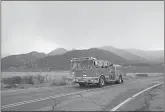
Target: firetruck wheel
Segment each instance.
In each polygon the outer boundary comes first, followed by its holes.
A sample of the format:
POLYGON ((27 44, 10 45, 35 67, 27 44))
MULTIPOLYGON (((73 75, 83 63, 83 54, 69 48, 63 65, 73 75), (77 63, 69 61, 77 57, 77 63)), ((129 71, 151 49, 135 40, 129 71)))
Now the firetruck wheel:
POLYGON ((104 76, 101 76, 99 80, 98 86, 101 87, 103 87, 105 84, 105 80, 104 76))
POLYGON ((79 83, 80 88, 81 87, 85 87, 85 84, 83 84, 79 83))
POLYGON ((118 81, 117 79, 116 83, 119 84, 123 83, 123 80, 121 75, 120 74, 118 81))

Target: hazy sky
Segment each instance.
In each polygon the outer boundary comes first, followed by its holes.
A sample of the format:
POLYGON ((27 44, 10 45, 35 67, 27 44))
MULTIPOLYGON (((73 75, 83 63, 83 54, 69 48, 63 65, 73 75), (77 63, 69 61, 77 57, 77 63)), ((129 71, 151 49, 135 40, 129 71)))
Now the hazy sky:
POLYGON ((83 48, 98 47, 107 45, 112 46, 119 48, 133 48, 145 50, 153 50, 164 49, 164 1, 131 1, 92 1, 54 1, 50 2, 46 1, 32 1, 34 2, 26 1, 14 1, 12 2, 2 1, 2 12, 1 10, 2 18, 2 56, 6 55, 13 54, 25 53, 33 51, 43 52, 47 53, 59 47, 62 47, 67 49, 78 48, 83 48))

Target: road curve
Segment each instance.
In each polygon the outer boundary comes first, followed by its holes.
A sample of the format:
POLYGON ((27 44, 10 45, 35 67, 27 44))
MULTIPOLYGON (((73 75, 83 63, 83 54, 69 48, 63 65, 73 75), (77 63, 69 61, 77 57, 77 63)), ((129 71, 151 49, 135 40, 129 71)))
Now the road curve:
POLYGON ((126 81, 122 84, 112 85, 105 86, 105 87, 100 89, 100 88, 93 87, 81 88, 78 86, 72 85, 62 86, 51 88, 45 88, 33 90, 18 91, 8 92, 2 92, 1 94, 2 98, 1 103, 1 110, 10 111, 14 110, 19 111, 24 111, 43 110, 46 108, 50 107, 50 108, 54 105, 58 105, 54 108, 57 110, 80 110, 78 111, 85 110, 106 110, 110 109, 119 104, 123 101, 128 98, 132 95, 148 87, 161 82, 163 78, 163 76, 159 76, 159 77, 137 78, 129 80, 124 80, 126 81), (56 98, 56 100, 55 100, 51 98, 56 98), (30 103, 26 103, 30 101, 32 101, 30 103))

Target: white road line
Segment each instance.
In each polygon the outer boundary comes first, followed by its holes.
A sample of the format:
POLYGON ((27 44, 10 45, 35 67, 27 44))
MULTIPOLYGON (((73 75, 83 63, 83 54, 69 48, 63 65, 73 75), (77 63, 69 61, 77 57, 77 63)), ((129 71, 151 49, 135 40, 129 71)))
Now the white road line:
POLYGON ((2 106, 1 105, 1 109, 3 109, 17 106, 30 103, 37 102, 50 99, 57 98, 65 96, 73 95, 81 93, 91 91, 95 89, 89 89, 91 90, 86 90, 72 93, 67 94, 63 94, 59 95, 46 97, 32 100, 25 101, 11 104, 6 105, 2 106))
POLYGON ((164 83, 163 81, 162 83, 160 83, 145 89, 146 90, 141 91, 137 93, 131 97, 130 97, 118 105, 108 111, 115 111, 121 107, 125 104, 129 102, 131 100, 144 92, 156 87, 164 83))

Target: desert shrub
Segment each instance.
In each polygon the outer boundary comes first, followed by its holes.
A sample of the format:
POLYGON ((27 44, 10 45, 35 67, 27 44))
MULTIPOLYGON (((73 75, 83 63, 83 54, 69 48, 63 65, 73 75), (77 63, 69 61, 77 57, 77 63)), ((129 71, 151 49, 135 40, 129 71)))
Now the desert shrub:
POLYGON ((29 76, 28 83, 29 84, 34 84, 34 80, 33 82, 34 76, 29 76))
POLYGON ((146 74, 137 74, 134 76, 141 77, 148 77, 148 75, 146 74))
POLYGON ((16 76, 14 77, 8 78, 4 78, 2 79, 4 84, 10 85, 11 87, 14 86, 14 88, 16 84, 20 84, 22 79, 20 76, 16 76))
POLYGON ((23 76, 20 84, 28 84, 29 82, 29 76, 23 76))
POLYGON ((39 80, 38 82, 37 76, 34 76, 33 80, 34 84, 32 84, 36 86, 39 85, 39 80))
POLYGON ((32 87, 32 85, 30 84, 21 84, 17 86, 19 87, 18 88, 22 89, 26 89, 30 87, 32 87))
POLYGON ((34 83, 34 76, 30 75, 32 76, 23 76, 21 80, 20 84, 29 84, 33 85, 34 83))
POLYGON ((45 77, 46 76, 37 75, 37 79, 40 84, 43 83, 44 83, 45 77))

